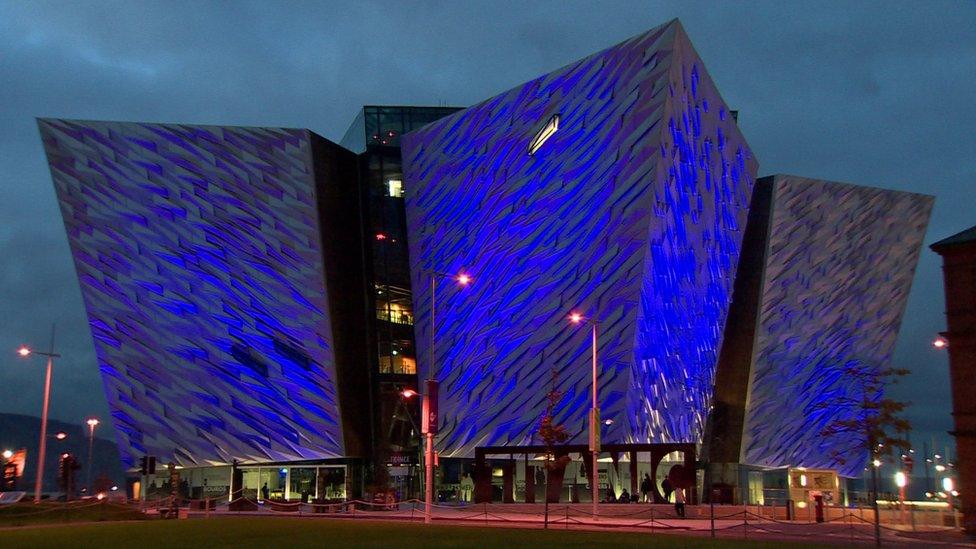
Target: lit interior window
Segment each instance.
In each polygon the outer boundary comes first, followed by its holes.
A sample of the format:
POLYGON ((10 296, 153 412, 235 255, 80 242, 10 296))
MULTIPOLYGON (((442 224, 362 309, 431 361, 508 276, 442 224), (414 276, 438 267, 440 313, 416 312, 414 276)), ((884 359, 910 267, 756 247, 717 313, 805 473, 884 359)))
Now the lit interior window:
POLYGON ((529 154, 532 155, 558 130, 559 124, 559 115, 555 113, 549 120, 539 131, 532 140, 529 146, 529 154))
POLYGON ((403 189, 402 182, 403 181, 399 180, 392 179, 388 181, 389 197, 403 197, 403 189))

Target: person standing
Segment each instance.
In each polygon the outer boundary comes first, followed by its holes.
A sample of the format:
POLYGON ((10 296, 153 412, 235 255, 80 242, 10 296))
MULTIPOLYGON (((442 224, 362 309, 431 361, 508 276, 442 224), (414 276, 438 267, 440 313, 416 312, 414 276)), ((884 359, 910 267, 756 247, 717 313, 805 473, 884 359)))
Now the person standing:
POLYGON ((679 518, 685 518, 685 493, 684 488, 680 487, 675 487, 674 491, 675 511, 679 518))
POLYGON ((642 502, 649 502, 649 495, 651 488, 651 480, 649 474, 645 473, 640 485, 641 499, 642 502))
POLYGON ((472 498, 471 498, 474 487, 474 483, 470 476, 466 473, 464 473, 461 479, 459 484, 461 497, 460 498, 462 502, 466 503, 470 502, 472 498))

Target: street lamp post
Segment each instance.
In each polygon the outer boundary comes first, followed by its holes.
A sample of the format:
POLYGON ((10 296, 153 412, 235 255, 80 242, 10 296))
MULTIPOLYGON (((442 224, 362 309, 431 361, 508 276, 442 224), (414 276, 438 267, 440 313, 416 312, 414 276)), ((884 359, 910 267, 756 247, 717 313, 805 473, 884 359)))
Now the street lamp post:
POLYGON ((22 346, 18 351, 19 356, 26 357, 33 354, 47 357, 47 362, 44 394, 39 445, 37 474, 36 476, 34 502, 40 504, 42 489, 44 464, 46 449, 48 412, 49 408, 50 394, 53 365, 53 359, 61 356, 53 352, 53 333, 52 335, 52 345, 51 352, 45 352, 33 350, 26 346, 22 346))
POLYGON ((592 319, 587 319, 579 313, 570 313, 569 320, 576 325, 585 321, 591 325, 592 353, 592 405, 589 418, 589 448, 591 452, 591 468, 592 514, 594 522, 598 520, 598 501, 599 497, 598 480, 598 456, 600 449, 600 437, 599 432, 600 426, 598 400, 598 387, 597 358, 598 354, 597 333, 598 323, 592 319))
POLYGON ((902 524, 905 522, 905 496, 908 477, 904 471, 898 471, 895 475, 895 482, 899 490, 899 504, 902 524))
POLYGON ((456 275, 430 270, 423 270, 430 277, 431 305, 431 311, 428 378, 423 396, 422 405, 423 416, 422 423, 422 431, 426 441, 425 450, 425 502, 424 521, 426 525, 432 521, 431 512, 433 501, 433 492, 434 436, 437 430, 437 394, 431 395, 431 391, 436 387, 435 362, 436 304, 436 282, 438 278, 453 278, 460 286, 466 286, 471 283, 472 279, 469 275, 462 273, 456 275))
MULTIPOLYGON (((881 547, 880 528, 880 519, 878 501, 878 470, 882 463, 876 456, 871 463, 872 494, 871 498, 874 514, 875 543, 877 547, 881 547)), ((872 448, 872 454, 876 449, 877 448, 872 448)))
POLYGON ((946 495, 949 511, 953 519, 953 523, 954 527, 958 528, 958 518, 954 506, 954 483, 952 477, 944 477, 942 483, 944 491, 946 495))
POLYGON ((86 422, 89 428, 89 441, 88 458, 86 480, 86 485, 89 495, 93 493, 91 480, 93 452, 93 440, 95 427, 99 424, 99 420, 93 417, 86 420, 86 422))

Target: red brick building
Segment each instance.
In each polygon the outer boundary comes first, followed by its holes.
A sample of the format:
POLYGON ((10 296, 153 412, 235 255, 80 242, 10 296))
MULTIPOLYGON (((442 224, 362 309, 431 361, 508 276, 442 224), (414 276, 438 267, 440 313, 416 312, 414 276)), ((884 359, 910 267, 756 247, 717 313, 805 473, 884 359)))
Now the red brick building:
POLYGON ((943 266, 946 302, 947 331, 942 334, 948 342, 952 394, 958 461, 958 474, 960 501, 964 515, 964 526, 969 533, 976 533, 976 225, 962 232, 932 244, 931 248, 943 257, 943 266))

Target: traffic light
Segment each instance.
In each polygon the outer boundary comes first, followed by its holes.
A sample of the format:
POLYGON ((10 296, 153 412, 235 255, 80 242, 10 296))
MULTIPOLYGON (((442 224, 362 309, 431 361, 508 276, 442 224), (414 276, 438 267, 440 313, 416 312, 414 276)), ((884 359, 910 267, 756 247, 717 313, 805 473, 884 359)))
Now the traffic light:
POLYGON ((140 473, 142 476, 151 475, 155 475, 156 463, 156 458, 152 456, 144 456, 140 458, 140 473))
POLYGON ((75 489, 76 484, 75 479, 77 470, 80 469, 80 465, 75 457, 69 453, 63 453, 60 458, 59 463, 59 480, 60 486, 65 495, 68 500, 72 499, 75 489))

